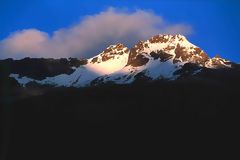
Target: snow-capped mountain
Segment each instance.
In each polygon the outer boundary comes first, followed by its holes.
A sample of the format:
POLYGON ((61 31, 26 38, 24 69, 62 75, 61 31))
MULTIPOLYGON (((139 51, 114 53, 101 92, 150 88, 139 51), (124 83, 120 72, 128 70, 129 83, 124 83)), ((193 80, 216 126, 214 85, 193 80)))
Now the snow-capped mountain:
POLYGON ((169 80, 173 80, 178 79, 181 75, 185 65, 188 64, 193 64, 196 66, 191 74, 194 75, 199 74, 203 68, 217 69, 220 68, 231 68, 233 63, 217 56, 213 58, 209 58, 207 54, 203 50, 189 42, 183 35, 157 35, 146 41, 141 41, 134 46, 133 48, 129 49, 122 44, 113 45, 108 47, 105 51, 94 57, 87 60, 85 64, 83 64, 78 67, 73 67, 74 72, 70 74, 62 74, 51 77, 46 77, 45 79, 41 80, 34 79, 26 76, 20 76, 17 74, 12 74, 9 76, 16 79, 20 84, 25 85, 30 82, 35 82, 42 85, 64 86, 69 87, 71 86, 76 87, 80 87, 92 85, 96 85, 110 82, 118 84, 129 84, 139 79, 154 80, 164 79, 169 80))
POLYGON ((10 77, 12 77, 16 79, 20 84, 25 85, 30 82, 36 82, 43 85, 47 84, 50 85, 71 87, 69 86, 79 87, 88 85, 95 79, 100 76, 101 76, 113 73, 122 69, 127 64, 129 53, 130 52, 128 48, 121 44, 116 44, 118 45, 112 45, 110 46, 104 51, 98 55, 94 57, 87 60, 86 64, 82 65, 78 67, 72 67, 76 70, 71 74, 62 74, 52 77, 46 77, 46 78, 42 80, 38 80, 23 76, 21 77, 20 78, 19 74, 11 74, 10 77))

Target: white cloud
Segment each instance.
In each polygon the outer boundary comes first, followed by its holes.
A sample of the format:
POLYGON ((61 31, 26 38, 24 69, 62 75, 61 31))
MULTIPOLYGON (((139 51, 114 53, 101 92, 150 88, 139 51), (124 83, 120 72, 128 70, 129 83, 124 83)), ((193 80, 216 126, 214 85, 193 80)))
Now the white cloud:
POLYGON ((138 10, 134 12, 129 12, 118 10, 110 7, 108 10, 92 16, 87 16, 81 21, 79 23, 68 28, 63 28, 55 31, 51 37, 47 33, 34 29, 29 29, 15 32, 5 39, 0 42, 0 58, 6 58, 10 57, 15 58, 22 58, 27 56, 32 57, 51 57, 55 58, 64 57, 84 57, 84 58, 93 56, 97 54, 109 45, 120 42, 130 46, 134 44, 139 40, 144 40, 156 34, 161 34, 165 33, 174 34, 182 34, 186 35, 191 33, 192 29, 191 26, 184 24, 169 24, 161 17, 151 12, 142 10, 138 10))

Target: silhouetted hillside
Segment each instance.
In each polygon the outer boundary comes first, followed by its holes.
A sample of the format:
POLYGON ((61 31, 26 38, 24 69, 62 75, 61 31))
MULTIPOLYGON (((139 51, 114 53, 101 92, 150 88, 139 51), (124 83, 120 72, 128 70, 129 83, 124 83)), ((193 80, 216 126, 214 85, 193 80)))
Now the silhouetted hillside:
POLYGON ((4 60, 0 60, 0 76, 7 75, 11 73, 18 74, 21 76, 25 76, 36 79, 40 80, 49 77, 55 76, 61 74, 70 74, 75 70, 71 68, 74 67, 78 67, 86 63, 86 60, 79 60, 75 58, 71 58, 67 59, 66 58, 56 59, 35 58, 34 58, 23 58, 25 59, 18 60, 8 59, 4 60))
POLYGON ((159 81, 148 83, 140 80, 131 85, 120 85, 106 84, 102 86, 82 88, 52 88, 41 86, 33 86, 26 88, 6 86, 1 92, 1 112, 4 118, 4 125, 1 129, 5 135, 3 141, 4 146, 8 146, 7 154, 9 159, 17 159, 18 156, 24 156, 28 159, 46 159, 57 158, 61 159, 78 157, 77 152, 72 152, 76 149, 80 149, 82 154, 92 155, 92 152, 102 154, 105 150, 113 152, 112 146, 118 146, 123 145, 131 140, 128 134, 134 134, 134 138, 139 137, 138 142, 155 137, 152 141, 156 141, 156 137, 163 139, 163 132, 169 131, 173 136, 180 135, 180 131, 188 132, 194 128, 196 128, 209 134, 210 130, 219 127, 223 129, 228 126, 237 124, 240 83, 240 77, 235 70, 207 70, 202 72, 203 76, 186 77, 177 81, 159 81), (104 148, 102 144, 108 145, 104 148))

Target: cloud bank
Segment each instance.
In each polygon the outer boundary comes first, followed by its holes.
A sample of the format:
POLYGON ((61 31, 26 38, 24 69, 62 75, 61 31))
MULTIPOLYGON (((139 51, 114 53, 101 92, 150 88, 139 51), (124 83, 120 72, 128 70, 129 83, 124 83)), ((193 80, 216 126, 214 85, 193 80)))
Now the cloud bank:
POLYGON ((156 34, 182 34, 187 35, 192 32, 191 26, 186 24, 169 24, 161 17, 149 11, 139 10, 132 12, 128 12, 112 8, 107 9, 107 10, 95 15, 85 17, 78 23, 70 27, 57 30, 51 36, 47 33, 34 29, 28 29, 15 32, 5 39, 0 41, 0 58, 13 58, 17 59, 25 57, 40 57, 53 58, 68 57, 87 58, 98 54, 109 45, 116 43, 122 43, 128 46, 131 46, 139 40, 144 40, 156 34))

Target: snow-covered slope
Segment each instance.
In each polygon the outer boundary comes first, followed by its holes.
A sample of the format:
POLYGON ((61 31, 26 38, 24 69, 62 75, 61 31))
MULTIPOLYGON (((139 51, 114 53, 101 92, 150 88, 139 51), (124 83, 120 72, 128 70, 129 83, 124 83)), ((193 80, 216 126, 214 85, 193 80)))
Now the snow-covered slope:
POLYGON ((70 87, 70 86, 79 87, 89 85, 91 81, 97 78, 97 77, 113 73, 117 71, 122 69, 127 64, 129 53, 129 49, 123 45, 121 44, 116 44, 118 45, 114 45, 110 46, 104 51, 98 55, 88 60, 87 64, 79 66, 71 75, 63 74, 52 77, 47 77, 46 79, 39 81, 41 80, 36 80, 25 77, 19 77, 19 75, 15 74, 11 74, 10 77, 12 77, 16 79, 19 83, 25 85, 30 82, 36 82, 43 85, 63 86, 70 87))
MULTIPOLYGON (((113 82, 119 84, 124 84, 131 83, 139 79, 152 80, 163 79, 174 80, 181 76, 179 70, 187 63, 192 63, 197 65, 200 67, 214 68, 231 67, 231 63, 230 62, 219 57, 215 57, 210 59, 206 53, 198 47, 189 42, 183 35, 157 35, 146 41, 141 41, 132 48, 130 49, 121 44, 113 45, 109 47, 104 51, 98 55, 88 60, 87 64, 79 66, 71 75, 63 74, 53 77, 48 77, 42 81, 30 79, 26 77, 19 77, 15 74, 10 76, 13 77, 21 84, 25 85, 28 82, 34 81, 40 84, 45 84, 57 86, 78 87, 93 85, 97 85, 102 83, 113 82)), ((200 72, 200 69, 193 73, 196 74, 200 72)))

